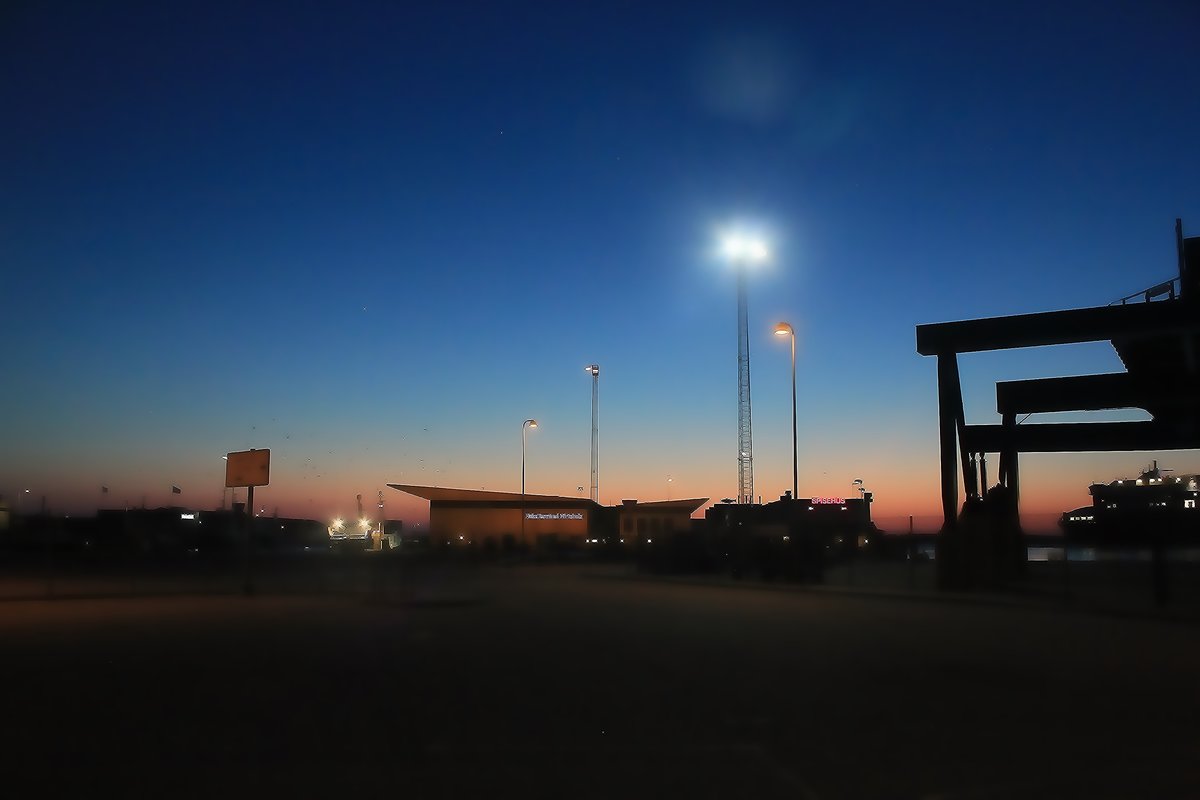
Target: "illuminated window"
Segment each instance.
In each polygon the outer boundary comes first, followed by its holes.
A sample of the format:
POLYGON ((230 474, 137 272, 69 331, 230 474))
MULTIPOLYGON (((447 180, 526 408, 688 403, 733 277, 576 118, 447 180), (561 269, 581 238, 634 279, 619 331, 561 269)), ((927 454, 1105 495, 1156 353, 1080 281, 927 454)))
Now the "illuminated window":
POLYGON ((1184 507, 1192 509, 1196 508, 1196 499, 1186 499, 1184 502, 1184 507))

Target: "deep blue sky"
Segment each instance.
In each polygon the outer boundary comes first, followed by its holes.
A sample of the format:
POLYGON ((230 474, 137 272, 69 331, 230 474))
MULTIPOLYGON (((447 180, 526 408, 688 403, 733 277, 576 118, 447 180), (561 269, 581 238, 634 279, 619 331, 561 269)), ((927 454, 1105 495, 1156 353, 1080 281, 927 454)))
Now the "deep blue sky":
MULTIPOLYGON (((542 420, 530 453, 530 490, 569 494, 588 483, 589 362, 601 363, 601 500, 664 495, 724 497, 736 493, 736 317, 732 277, 712 255, 718 229, 740 222, 769 232, 776 258, 750 285, 757 492, 771 498, 790 485, 787 355, 769 331, 778 318, 793 321, 801 338, 801 492, 842 493, 857 476, 877 491, 877 515, 933 514, 936 489, 934 363, 914 354, 914 324, 1105 303, 1174 275, 1173 219, 1200 234, 1198 6, 1194 3, 670 4, 622 3, 203 3, 14 3, 1 12, 0 251, 5 277, 1 492, 31 486, 61 508, 94 509, 100 484, 130 501, 167 502, 171 482, 201 508, 217 502, 223 451, 272 446, 276 469, 269 497, 285 513, 324 515, 391 481, 516 489, 521 419, 542 420)), ((1100 345, 964 359, 969 420, 991 420, 995 379, 1121 369, 1110 350, 1100 345)), ((1052 476, 1055 494, 1028 494, 1037 511, 1059 510, 1086 502, 1085 483, 1135 471, 1143 457, 1135 455, 1032 458, 1033 477, 1052 476)), ((1196 452, 1168 456, 1177 469, 1200 469, 1196 452)))

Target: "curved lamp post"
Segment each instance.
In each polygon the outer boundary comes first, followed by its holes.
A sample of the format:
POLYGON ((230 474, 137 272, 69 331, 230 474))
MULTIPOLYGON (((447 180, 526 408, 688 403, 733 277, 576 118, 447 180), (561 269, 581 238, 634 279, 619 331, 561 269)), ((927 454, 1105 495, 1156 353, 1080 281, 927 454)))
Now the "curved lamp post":
POLYGON ((797 444, 797 414, 796 391, 796 337, 794 327, 786 322, 779 322, 776 326, 774 332, 776 336, 789 336, 791 343, 792 397, 792 428, 793 450, 793 500, 798 498, 798 467, 797 444))

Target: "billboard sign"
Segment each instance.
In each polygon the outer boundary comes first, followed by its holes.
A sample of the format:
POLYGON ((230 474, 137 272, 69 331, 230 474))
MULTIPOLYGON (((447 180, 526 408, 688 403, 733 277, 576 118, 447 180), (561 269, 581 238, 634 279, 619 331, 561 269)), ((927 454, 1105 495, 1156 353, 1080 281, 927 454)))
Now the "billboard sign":
POLYGON ((226 475, 225 484, 226 488, 264 486, 269 484, 270 449, 253 449, 247 451, 231 452, 227 454, 226 475))

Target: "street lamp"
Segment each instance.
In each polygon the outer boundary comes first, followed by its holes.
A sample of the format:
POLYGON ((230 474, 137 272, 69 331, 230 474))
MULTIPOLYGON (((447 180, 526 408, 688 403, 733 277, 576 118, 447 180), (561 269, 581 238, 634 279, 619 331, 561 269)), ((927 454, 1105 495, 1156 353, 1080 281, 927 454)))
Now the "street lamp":
POLYGON ((791 343, 792 395, 792 428, 793 450, 793 500, 798 498, 798 467, 797 444, 797 414, 796 391, 796 337, 794 327, 786 322, 779 322, 776 326, 774 332, 776 336, 789 336, 791 343))
MULTIPOLYGON (((225 511, 226 493, 228 488, 226 485, 226 476, 222 476, 222 480, 221 511, 225 511)), ((228 462, 228 455, 223 455, 220 457, 223 461, 228 462)), ((228 464, 226 462, 226 472, 228 468, 228 464)), ((234 496, 233 501, 236 502, 236 496, 234 496)))
POLYGON ((533 419, 527 419, 523 422, 522 429, 522 450, 521 473, 521 493, 522 497, 521 506, 521 536, 522 546, 525 546, 525 475, 526 453, 526 436, 527 430, 531 428, 536 429, 539 424, 533 419))

